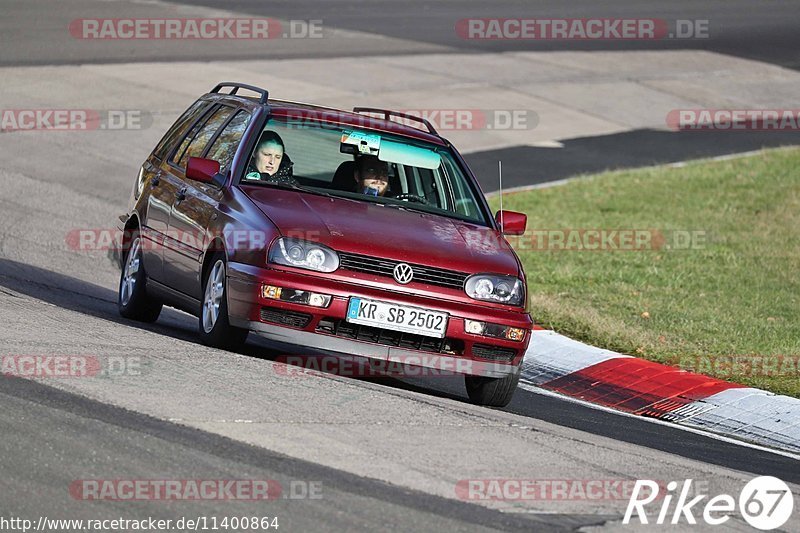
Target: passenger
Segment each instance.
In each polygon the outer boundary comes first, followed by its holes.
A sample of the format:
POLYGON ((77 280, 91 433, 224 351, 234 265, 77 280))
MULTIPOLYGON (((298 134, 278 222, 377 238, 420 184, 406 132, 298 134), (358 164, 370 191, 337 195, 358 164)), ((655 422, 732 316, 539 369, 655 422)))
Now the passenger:
POLYGON ((293 176, 293 163, 285 150, 284 144, 280 136, 275 131, 264 131, 258 143, 254 155, 248 167, 245 179, 249 181, 261 181, 298 186, 298 182, 293 176))
POLYGON ((389 182, 388 177, 388 164, 372 155, 366 155, 358 158, 355 167, 354 176, 356 183, 356 190, 364 194, 374 196, 387 196, 389 182))

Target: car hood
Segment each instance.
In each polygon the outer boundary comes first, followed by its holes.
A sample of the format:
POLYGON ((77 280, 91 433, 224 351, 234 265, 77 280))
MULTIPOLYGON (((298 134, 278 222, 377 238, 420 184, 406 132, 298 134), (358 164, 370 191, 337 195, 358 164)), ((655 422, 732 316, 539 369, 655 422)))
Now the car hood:
POLYGON ((282 234, 322 243, 338 251, 367 255, 469 273, 482 272, 515 275, 520 274, 516 257, 503 237, 493 229, 436 215, 388 207, 375 203, 258 186, 241 186, 243 190, 268 218, 272 220, 282 234))

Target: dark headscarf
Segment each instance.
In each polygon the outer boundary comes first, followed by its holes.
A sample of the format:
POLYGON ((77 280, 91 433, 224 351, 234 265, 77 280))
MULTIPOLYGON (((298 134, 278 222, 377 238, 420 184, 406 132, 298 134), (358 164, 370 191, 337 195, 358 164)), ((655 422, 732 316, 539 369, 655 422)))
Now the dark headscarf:
POLYGON ((255 153, 248 166, 246 177, 246 181, 255 181, 254 173, 259 175, 258 180, 273 183, 281 183, 299 187, 299 183, 293 176, 293 163, 285 150, 284 144, 280 136, 275 131, 265 131, 262 135, 256 147, 255 153), (266 144, 272 144, 280 146, 284 152, 279 167, 275 173, 271 175, 265 172, 258 171, 255 162, 256 153, 266 144))

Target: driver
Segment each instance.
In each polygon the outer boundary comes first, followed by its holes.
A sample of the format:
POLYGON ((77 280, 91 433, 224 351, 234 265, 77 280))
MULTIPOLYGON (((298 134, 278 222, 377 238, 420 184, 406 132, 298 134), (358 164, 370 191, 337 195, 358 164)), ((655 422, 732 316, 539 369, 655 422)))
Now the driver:
POLYGON ((364 194, 374 196, 387 196, 389 182, 388 177, 388 164, 372 155, 364 155, 357 159, 354 172, 354 176, 356 183, 356 190, 364 194))
POLYGON ((279 135, 273 131, 265 131, 259 141, 252 159, 248 167, 245 179, 249 181, 266 181, 272 183, 280 183, 295 186, 299 185, 297 181, 293 176, 293 163, 285 151, 284 143, 279 135))

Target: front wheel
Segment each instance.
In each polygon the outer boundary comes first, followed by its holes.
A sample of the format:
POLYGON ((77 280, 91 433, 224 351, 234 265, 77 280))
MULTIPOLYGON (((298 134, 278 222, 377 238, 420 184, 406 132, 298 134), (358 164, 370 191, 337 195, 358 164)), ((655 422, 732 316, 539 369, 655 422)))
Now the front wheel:
POLYGON ((130 246, 125 257, 120 279, 118 294, 118 309, 121 316, 134 320, 151 323, 156 321, 162 309, 162 304, 149 297, 146 290, 146 283, 147 279, 142 258, 142 241, 137 232, 132 237, 130 246))
POLYGON ((248 330, 231 326, 229 322, 226 289, 227 278, 225 257, 221 254, 216 254, 211 260, 210 266, 204 278, 204 295, 199 320, 200 338, 203 343, 209 346, 225 349, 236 349, 244 343, 249 332, 248 330))
POLYGON ((502 378, 490 378, 482 376, 465 376, 465 383, 469 399, 474 403, 482 406, 499 407, 504 407, 509 404, 517 387, 521 371, 517 370, 516 372, 502 378))

